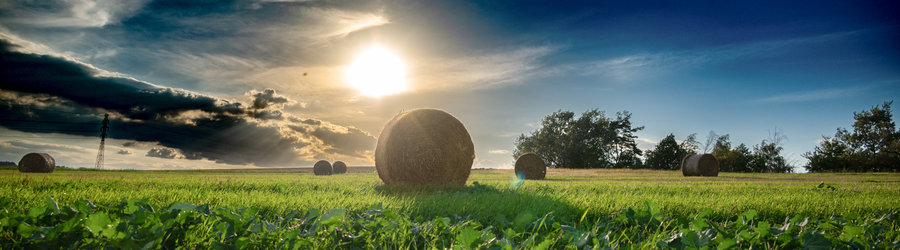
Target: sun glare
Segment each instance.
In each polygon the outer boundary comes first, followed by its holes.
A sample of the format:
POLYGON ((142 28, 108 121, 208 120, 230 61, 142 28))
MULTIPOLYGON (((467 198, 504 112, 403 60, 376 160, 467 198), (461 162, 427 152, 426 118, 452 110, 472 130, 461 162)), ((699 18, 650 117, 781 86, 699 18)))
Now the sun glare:
POLYGON ((389 51, 381 47, 376 46, 363 51, 347 69, 345 75, 347 83, 361 92, 361 94, 374 97, 378 97, 401 92, 406 90, 406 68, 403 62, 399 58, 389 51))

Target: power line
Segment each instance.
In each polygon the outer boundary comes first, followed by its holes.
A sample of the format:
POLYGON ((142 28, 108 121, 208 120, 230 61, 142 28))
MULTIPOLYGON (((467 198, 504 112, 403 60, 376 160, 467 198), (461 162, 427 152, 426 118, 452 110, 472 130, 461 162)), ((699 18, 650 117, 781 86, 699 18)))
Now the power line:
POLYGON ((104 120, 102 121, 101 134, 101 139, 99 148, 95 167, 98 169, 102 169, 103 166, 104 156, 105 139, 107 135, 109 128, 108 123, 109 125, 109 115, 108 113, 104 115, 104 120))

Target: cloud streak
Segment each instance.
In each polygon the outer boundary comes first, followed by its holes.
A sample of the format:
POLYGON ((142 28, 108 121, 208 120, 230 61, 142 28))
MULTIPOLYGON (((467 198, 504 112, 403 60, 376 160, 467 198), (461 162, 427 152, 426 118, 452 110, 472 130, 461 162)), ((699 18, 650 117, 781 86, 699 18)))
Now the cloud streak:
MULTIPOLYGON (((448 84, 435 84, 421 87, 428 88, 450 88, 477 89, 501 87, 520 83, 524 79, 535 78, 547 73, 547 70, 541 70, 541 59, 557 52, 559 48, 551 46, 533 46, 531 47, 521 47, 516 49, 499 51, 483 55, 455 58, 445 62, 434 62, 428 65, 440 65, 427 71, 431 72, 427 77, 435 77, 448 84)), ((420 81, 424 82, 435 82, 433 81, 420 81)))
POLYGON ((584 75, 600 75, 621 80, 628 79, 640 75, 645 75, 649 73, 667 70, 674 70, 695 67, 702 65, 752 57, 784 53, 786 49, 794 47, 827 42, 846 38, 861 33, 857 32, 840 32, 814 36, 756 42, 752 43, 729 45, 697 50, 689 50, 654 53, 640 53, 614 58, 593 61, 577 66, 569 66, 568 68, 584 75))
POLYGON ((799 92, 780 94, 754 100, 755 103, 784 103, 807 102, 817 101, 850 97, 852 96, 861 94, 869 89, 869 87, 848 87, 846 88, 835 88, 823 89, 799 92))
POLYGON ((14 23, 24 23, 46 27, 73 27, 77 28, 92 27, 101 27, 110 24, 116 24, 121 20, 134 14, 146 4, 147 0, 71 0, 69 1, 41 1, 40 3, 27 1, 9 1, 4 4, 0 4, 0 12, 5 13, 5 17, 0 18, 3 22, 14 23))
POLYGON ((495 154, 504 155, 512 153, 510 152, 512 151, 501 149, 496 149, 492 150, 489 150, 488 153, 491 154, 495 154))

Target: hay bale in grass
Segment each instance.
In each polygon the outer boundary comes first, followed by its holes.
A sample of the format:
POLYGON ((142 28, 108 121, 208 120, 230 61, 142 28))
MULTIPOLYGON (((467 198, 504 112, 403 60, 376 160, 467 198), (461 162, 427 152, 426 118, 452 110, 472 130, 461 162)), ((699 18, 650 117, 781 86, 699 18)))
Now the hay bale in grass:
POLYGON ((545 178, 546 174, 546 166, 544 162, 541 157, 536 154, 532 153, 527 153, 518 157, 515 163, 515 170, 516 174, 522 178, 532 180, 541 180, 545 178))
POLYGON ((319 160, 321 161, 316 162, 314 166, 314 174, 317 175, 330 175, 333 173, 333 169, 331 164, 327 161, 323 160, 319 160))
POLYGON ((682 161, 682 171, 684 176, 717 176, 719 171, 719 167, 717 159, 711 154, 703 154, 701 155, 693 154, 685 157, 682 161))
POLYGON ((346 173, 347 169, 347 165, 343 162, 341 161, 337 161, 332 164, 333 172, 335 174, 342 174, 346 173))
POLYGON ((464 185, 469 176, 475 155, 473 142, 465 127, 458 119, 444 111, 433 109, 416 109, 396 116, 386 124, 378 138, 375 153, 375 164, 378 175, 383 182, 388 185, 464 185))
POLYGON ((18 163, 18 170, 21 172, 27 172, 48 173, 53 172, 55 168, 55 159, 47 153, 29 153, 24 156, 18 163))

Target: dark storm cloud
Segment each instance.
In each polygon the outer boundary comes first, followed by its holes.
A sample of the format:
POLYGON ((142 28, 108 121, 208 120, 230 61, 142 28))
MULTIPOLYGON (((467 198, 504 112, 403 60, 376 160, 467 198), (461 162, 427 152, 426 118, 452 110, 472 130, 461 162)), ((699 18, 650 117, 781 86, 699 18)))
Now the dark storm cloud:
POLYGON ((325 127, 318 127, 309 133, 332 146, 327 152, 348 155, 352 155, 358 152, 372 149, 370 145, 357 143, 360 141, 365 141, 372 137, 360 129, 354 128, 349 128, 344 131, 335 130, 325 127))
MULTIPOLYGON (((18 52, 15 46, 4 40, 0 40, 0 107, 4 127, 25 132, 45 133, 50 132, 92 136, 97 136, 103 112, 111 113, 109 138, 127 139, 145 142, 156 142, 165 147, 176 149, 187 159, 207 159, 230 164, 253 164, 263 166, 303 165, 315 158, 333 154, 341 154, 352 157, 369 158, 375 139, 361 130, 339 126, 320 121, 304 123, 298 118, 283 113, 278 108, 291 101, 272 90, 253 91, 253 108, 240 103, 177 89, 161 87, 131 78, 118 76, 79 62, 59 57, 18 52), (302 129, 289 129, 288 126, 302 129)), ((158 151, 150 155, 160 155, 158 151)))
POLYGON ((149 150, 145 156, 152 157, 162 158, 167 159, 174 159, 177 157, 177 153, 174 149, 166 148, 151 148, 153 149, 149 150))
POLYGON ((254 99, 253 100, 252 108, 257 109, 264 109, 272 105, 276 105, 289 103, 289 101, 285 96, 277 95, 274 89, 266 89, 263 91, 253 91, 250 93, 254 99))
POLYGON ((301 123, 311 125, 320 125, 321 123, 321 121, 311 119, 308 119, 300 121, 301 123))
POLYGON ((73 101, 82 105, 102 108, 120 113, 134 119, 151 119, 175 115, 188 110, 198 110, 221 114, 239 114, 243 112, 239 103, 232 103, 193 93, 169 88, 163 88, 144 82, 129 78, 112 76, 101 76, 104 72, 90 66, 50 56, 30 54, 10 51, 12 45, 3 40, 0 45, 2 59, 0 63, 3 89, 28 93, 43 93, 73 101))

